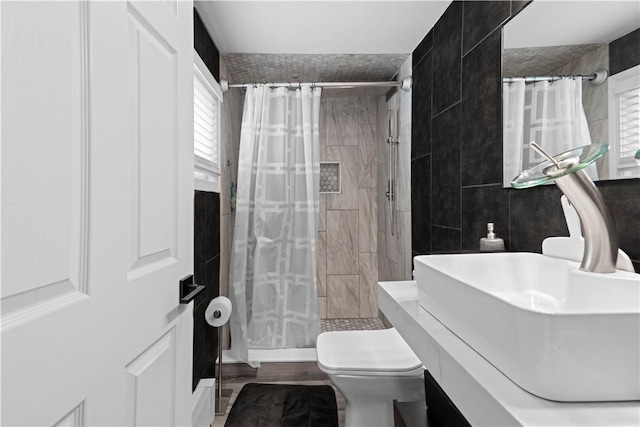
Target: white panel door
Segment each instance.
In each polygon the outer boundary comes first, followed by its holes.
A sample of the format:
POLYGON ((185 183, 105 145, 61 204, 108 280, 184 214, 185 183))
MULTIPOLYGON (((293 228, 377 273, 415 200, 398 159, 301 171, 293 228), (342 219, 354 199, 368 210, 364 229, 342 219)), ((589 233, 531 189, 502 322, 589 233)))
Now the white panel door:
POLYGON ((192 304, 179 305, 179 279, 191 273, 193 262, 192 2, 172 1, 90 2, 0 2, 2 46, 1 79, 2 184, 1 349, 2 425, 190 425, 191 417, 192 304))

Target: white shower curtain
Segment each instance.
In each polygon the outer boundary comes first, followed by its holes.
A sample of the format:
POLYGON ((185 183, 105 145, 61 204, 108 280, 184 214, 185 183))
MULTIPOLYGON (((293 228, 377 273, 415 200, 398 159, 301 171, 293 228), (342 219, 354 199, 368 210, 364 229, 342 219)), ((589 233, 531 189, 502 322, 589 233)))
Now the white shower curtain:
MULTIPOLYGON (((503 84, 503 121, 504 185, 510 185, 510 181, 520 172, 544 160, 541 156, 528 147, 529 142, 534 141, 550 154, 555 155, 571 149, 590 144, 591 140, 587 122, 582 103, 582 78, 565 78, 552 82, 539 82, 525 85, 523 81, 503 84)), ((597 179, 597 171, 593 165, 585 170, 592 179, 597 179)))
POLYGON ((244 105, 239 156, 236 215, 231 263, 229 296, 234 308, 230 324, 232 352, 240 359, 255 366, 249 358, 248 348, 281 348, 314 347, 320 328, 316 286, 316 243, 319 202, 319 116, 321 89, 304 85, 295 91, 284 88, 272 89, 262 85, 247 88, 244 105))

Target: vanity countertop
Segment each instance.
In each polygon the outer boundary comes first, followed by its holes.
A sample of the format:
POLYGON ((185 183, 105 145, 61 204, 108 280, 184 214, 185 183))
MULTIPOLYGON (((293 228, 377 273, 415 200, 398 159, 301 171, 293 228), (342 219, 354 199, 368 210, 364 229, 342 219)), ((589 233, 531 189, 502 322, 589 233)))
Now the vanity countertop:
POLYGON ((522 389, 510 380, 419 305, 417 287, 414 281, 379 282, 378 303, 381 311, 407 342, 429 371, 462 413, 473 426, 568 426, 640 426, 640 402, 560 403, 539 398, 522 389))

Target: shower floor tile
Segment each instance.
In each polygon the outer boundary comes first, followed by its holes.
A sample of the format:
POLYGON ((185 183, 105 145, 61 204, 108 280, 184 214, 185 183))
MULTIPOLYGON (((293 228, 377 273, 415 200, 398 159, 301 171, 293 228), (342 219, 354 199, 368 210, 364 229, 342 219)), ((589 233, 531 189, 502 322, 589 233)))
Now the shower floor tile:
POLYGON ((367 330, 372 330, 387 329, 380 318, 344 318, 342 319, 321 319, 321 326, 322 332, 335 331, 367 330))

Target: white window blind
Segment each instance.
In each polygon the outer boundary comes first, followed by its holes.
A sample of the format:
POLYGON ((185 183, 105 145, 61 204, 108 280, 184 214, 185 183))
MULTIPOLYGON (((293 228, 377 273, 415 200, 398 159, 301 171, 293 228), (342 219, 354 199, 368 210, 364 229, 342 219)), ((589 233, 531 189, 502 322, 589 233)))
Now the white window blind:
POLYGON ((220 104, 222 100, 222 93, 219 86, 198 54, 194 52, 194 174, 196 190, 220 192, 220 125, 220 104))
POLYGON ((609 80, 609 111, 611 148, 610 153, 610 166, 612 174, 615 174, 615 178, 621 178, 631 176, 638 176, 640 168, 634 158, 635 153, 640 149, 640 65, 612 76, 609 80))

